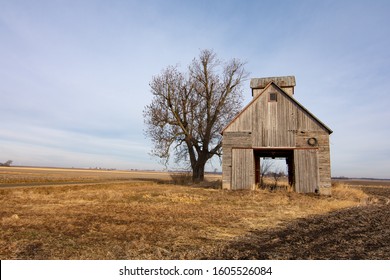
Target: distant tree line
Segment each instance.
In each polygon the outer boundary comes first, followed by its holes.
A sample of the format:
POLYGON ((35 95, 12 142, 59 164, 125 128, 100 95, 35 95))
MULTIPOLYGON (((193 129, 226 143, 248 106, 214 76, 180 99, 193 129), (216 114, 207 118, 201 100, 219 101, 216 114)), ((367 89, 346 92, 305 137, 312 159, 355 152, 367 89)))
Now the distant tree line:
POLYGON ((11 160, 9 160, 4 163, 0 163, 0 166, 8 166, 6 167, 12 166, 10 165, 14 162, 11 160))

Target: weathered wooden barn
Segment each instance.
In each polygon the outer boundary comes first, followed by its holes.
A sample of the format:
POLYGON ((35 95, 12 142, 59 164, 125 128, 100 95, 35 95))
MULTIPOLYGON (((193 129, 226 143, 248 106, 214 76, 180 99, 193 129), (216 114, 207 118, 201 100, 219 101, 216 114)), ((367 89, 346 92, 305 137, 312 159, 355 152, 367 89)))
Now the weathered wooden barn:
POLYGON ((295 77, 290 75, 285 77, 253 78, 250 82, 253 99, 223 130, 223 161, 222 165, 223 177, 223 188, 235 190, 240 189, 255 189, 259 185, 261 165, 260 158, 285 158, 287 163, 289 181, 296 192, 330 194, 331 181, 330 168, 330 159, 329 136, 332 131, 294 98, 295 77))

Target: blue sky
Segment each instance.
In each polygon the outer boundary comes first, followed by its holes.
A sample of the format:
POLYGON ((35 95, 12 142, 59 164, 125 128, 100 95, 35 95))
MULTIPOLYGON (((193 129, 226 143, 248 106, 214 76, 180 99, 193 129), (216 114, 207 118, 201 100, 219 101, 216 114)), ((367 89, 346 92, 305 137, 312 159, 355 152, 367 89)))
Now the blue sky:
MULTIPOLYGON (((0 1, 0 163, 12 159, 15 165, 28 165, 78 167, 96 167, 126 169, 162 169, 155 158, 148 156, 152 145, 144 136, 143 109, 152 99, 149 86, 152 76, 160 73, 165 66, 179 64, 184 69, 202 48, 212 49, 223 59, 238 58, 247 62, 246 69, 252 77, 296 75, 295 98, 332 129, 331 144, 332 176, 390 178, 390 84, 390 1, 271 1, 87 1, 39 1, 0 1)), ((244 86, 244 105, 250 101, 249 79, 244 86)), ((220 167, 216 160, 211 169, 220 167)))

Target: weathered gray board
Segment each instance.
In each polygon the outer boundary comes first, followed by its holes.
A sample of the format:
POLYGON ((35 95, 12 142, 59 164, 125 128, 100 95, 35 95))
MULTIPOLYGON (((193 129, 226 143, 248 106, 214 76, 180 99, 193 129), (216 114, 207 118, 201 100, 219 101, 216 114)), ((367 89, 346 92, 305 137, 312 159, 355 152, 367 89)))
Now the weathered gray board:
POLYGON ((294 165, 290 165, 289 172, 293 174, 295 189, 299 192, 313 192, 318 190, 324 194, 330 194, 331 179, 330 172, 330 162, 329 135, 333 132, 297 101, 293 98, 295 82, 295 78, 289 76, 258 79, 250 80, 254 99, 223 129, 223 162, 222 166, 223 176, 223 189, 254 189, 256 175, 254 159, 256 151, 263 149, 270 151, 277 151, 281 149, 294 151, 290 158, 294 157, 294 165))
POLYGON ((295 179, 295 191, 301 193, 308 193, 319 192, 319 185, 318 162, 318 149, 295 149, 294 152, 295 179))
POLYGON ((252 149, 232 149, 232 179, 235 184, 233 185, 235 190, 240 189, 254 189, 255 186, 254 181, 254 157, 252 149))

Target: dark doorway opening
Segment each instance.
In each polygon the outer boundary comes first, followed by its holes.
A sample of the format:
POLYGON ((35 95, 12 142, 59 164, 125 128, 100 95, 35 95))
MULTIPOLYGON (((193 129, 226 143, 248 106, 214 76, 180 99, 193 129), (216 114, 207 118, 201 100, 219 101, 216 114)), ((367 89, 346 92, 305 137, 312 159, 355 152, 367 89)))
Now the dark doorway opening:
POLYGON ((274 172, 274 176, 275 187, 277 183, 277 176, 281 175, 275 174, 275 172, 280 172, 278 168, 282 169, 283 172, 287 170, 287 175, 288 185, 293 186, 294 184, 294 151, 291 149, 285 149, 281 148, 277 149, 265 149, 254 149, 255 171, 255 181, 256 185, 261 187, 264 186, 264 175, 269 172, 274 172), (272 170, 272 166, 267 166, 275 159, 284 160, 288 168, 282 167, 284 165, 276 162, 276 170, 272 170))

